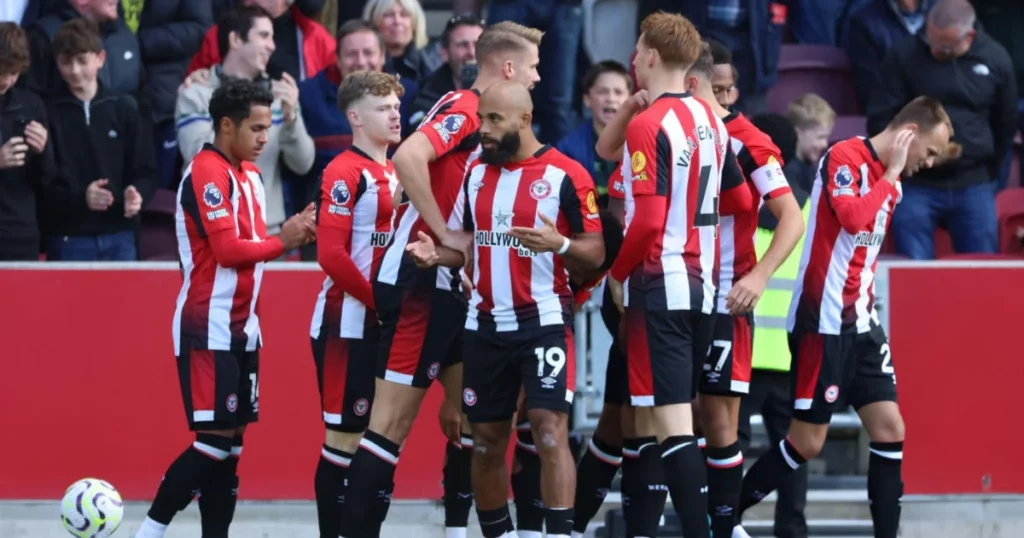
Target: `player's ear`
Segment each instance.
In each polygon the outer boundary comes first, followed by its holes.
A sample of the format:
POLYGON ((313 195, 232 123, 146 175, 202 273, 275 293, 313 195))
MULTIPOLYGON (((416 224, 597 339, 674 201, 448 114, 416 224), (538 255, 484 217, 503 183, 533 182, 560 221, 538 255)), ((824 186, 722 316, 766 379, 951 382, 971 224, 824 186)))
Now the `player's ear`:
POLYGON ((905 128, 915 133, 919 133, 919 128, 918 124, 914 123, 910 123, 912 124, 908 124, 905 128))
POLYGON ((698 78, 695 76, 686 76, 686 88, 687 92, 694 93, 697 91, 699 84, 698 78))
POLYGON ((221 133, 228 135, 233 135, 235 126, 233 120, 228 117, 222 117, 219 124, 219 129, 221 133))
POLYGON ((361 125, 361 120, 357 111, 353 107, 346 110, 346 118, 351 126, 361 125))
POLYGON ((527 112, 522 115, 521 120, 521 125, 524 126, 531 126, 532 124, 532 114, 531 112, 527 112))
POLYGON ((509 60, 504 62, 501 69, 501 72, 505 80, 511 80, 514 75, 514 69, 512 61, 509 60))

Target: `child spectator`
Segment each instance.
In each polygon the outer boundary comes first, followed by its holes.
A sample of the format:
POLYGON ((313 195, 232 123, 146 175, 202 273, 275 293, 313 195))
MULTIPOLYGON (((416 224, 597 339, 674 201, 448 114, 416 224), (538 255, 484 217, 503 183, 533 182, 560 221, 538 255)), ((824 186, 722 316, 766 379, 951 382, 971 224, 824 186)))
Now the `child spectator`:
POLYGON ((53 47, 59 73, 65 83, 57 89, 47 102, 48 117, 52 119, 51 136, 60 173, 55 192, 47 194, 46 207, 47 256, 49 260, 72 261, 133 261, 137 259, 136 236, 143 201, 151 197, 155 186, 155 166, 153 162, 151 139, 141 136, 141 122, 136 102, 129 96, 116 94, 99 82, 97 74, 106 62, 107 56, 96 24, 81 18, 66 22, 54 36, 53 47))
POLYGON ((825 151, 829 146, 829 140, 835 124, 835 112, 825 100, 816 94, 808 93, 794 100, 788 107, 787 117, 795 129, 797 136, 796 160, 800 163, 793 167, 787 166, 785 172, 791 184, 811 185, 817 170, 818 163, 825 151))

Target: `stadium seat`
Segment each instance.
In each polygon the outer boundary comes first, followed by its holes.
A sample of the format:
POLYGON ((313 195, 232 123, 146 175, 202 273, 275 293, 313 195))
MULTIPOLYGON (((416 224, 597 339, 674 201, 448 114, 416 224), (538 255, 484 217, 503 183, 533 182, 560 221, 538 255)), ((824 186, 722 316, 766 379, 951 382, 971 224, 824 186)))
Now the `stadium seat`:
POLYGON ((595 61, 610 59, 617 61, 627 66, 631 64, 630 55, 635 50, 638 0, 584 0, 582 4, 583 12, 583 26, 584 48, 591 59, 595 61))
POLYGON ((1024 254, 1015 254, 997 253, 993 254, 983 253, 952 253, 937 259, 944 261, 1020 261, 1024 260, 1024 254))
POLYGON ((835 120, 835 125, 831 135, 830 144, 843 140, 858 136, 867 136, 867 118, 864 116, 837 116, 835 120))
POLYGON ((779 63, 777 84, 767 93, 768 112, 785 114, 790 102, 805 93, 814 93, 822 97, 829 103, 839 116, 852 116, 861 114, 854 90, 851 70, 848 58, 843 50, 837 47, 822 45, 791 44, 782 46, 779 63))
POLYGON ((934 245, 935 259, 941 259, 954 253, 954 251, 951 237, 948 231, 942 227, 938 227, 935 232, 934 245))
POLYGON ((145 207, 142 213, 139 241, 139 258, 143 261, 177 261, 177 248, 174 219, 176 203, 176 192, 165 189, 159 189, 155 194, 153 198, 145 207))
POLYGON ((1019 253, 1023 251, 1018 230, 1024 230, 1024 188, 1008 188, 996 194, 996 209, 999 226, 999 245, 1001 253, 1019 253))

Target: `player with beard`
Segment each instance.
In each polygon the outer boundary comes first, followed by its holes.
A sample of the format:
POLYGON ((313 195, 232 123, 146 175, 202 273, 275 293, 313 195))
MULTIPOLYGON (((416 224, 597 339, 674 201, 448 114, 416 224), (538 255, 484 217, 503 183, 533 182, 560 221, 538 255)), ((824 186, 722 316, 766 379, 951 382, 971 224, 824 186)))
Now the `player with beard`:
MULTIPOLYGON (((573 323, 574 313, 570 274, 585 280, 595 278, 605 255, 595 189, 591 177, 578 163, 536 140, 532 130, 532 104, 528 91, 517 83, 501 83, 483 92, 479 107, 482 152, 478 162, 470 166, 463 188, 460 219, 465 230, 474 232, 472 297, 466 321, 463 404, 473 430, 475 451, 472 462, 474 494, 484 538, 498 538, 513 531, 507 505, 509 478, 505 456, 521 387, 525 395, 525 406, 541 464, 541 491, 548 537, 568 538, 572 529, 576 465, 568 443, 568 415, 573 397, 575 368, 573 323)), ((418 264, 459 267, 465 262, 463 252, 436 246, 427 234, 420 232, 419 241, 406 247, 418 264)))
POLYGON ((315 477, 315 489, 321 538, 335 538, 339 535, 346 477, 352 457, 368 424, 373 400, 378 339, 378 323, 369 279, 381 259, 391 231, 393 214, 392 195, 398 185, 394 168, 387 156, 388 146, 401 142, 400 99, 405 90, 393 75, 372 71, 357 71, 346 76, 338 89, 338 104, 353 130, 353 145, 332 159, 321 175, 321 195, 317 203, 318 260, 327 275, 317 300, 310 332, 326 433, 315 477))
MULTIPOLYGON (((448 231, 447 223, 456 208, 466 168, 479 144, 477 106, 480 92, 497 83, 511 81, 525 89, 538 82, 540 31, 505 21, 487 28, 477 41, 478 76, 472 88, 448 93, 431 109, 417 131, 403 141, 393 158, 402 193, 395 220, 395 230, 373 280, 374 300, 381 327, 376 390, 370 423, 351 462, 343 514, 345 538, 377 537, 389 506, 399 452, 419 411, 425 392, 436 378, 443 383, 449 404, 462 400, 462 336, 467 306, 458 269, 438 268, 419 269, 405 248, 421 231, 433 234, 443 243, 467 249, 473 238, 461 230, 448 231)), ((449 439, 444 474, 446 506, 460 499, 470 503, 469 462, 474 441, 468 433, 468 420, 444 429, 449 439)))

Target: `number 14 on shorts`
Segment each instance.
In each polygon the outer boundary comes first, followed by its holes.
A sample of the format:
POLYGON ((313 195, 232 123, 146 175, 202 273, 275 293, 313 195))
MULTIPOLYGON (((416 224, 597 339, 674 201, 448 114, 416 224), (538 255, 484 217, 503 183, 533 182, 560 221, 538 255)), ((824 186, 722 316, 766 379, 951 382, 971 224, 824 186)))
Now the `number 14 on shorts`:
POLYGON ((541 380, 541 386, 545 389, 551 389, 555 388, 559 375, 565 367, 567 358, 565 351, 558 347, 548 347, 550 348, 536 347, 534 353, 537 358, 537 378, 541 380), (545 374, 546 367, 549 367, 549 372, 545 374))

